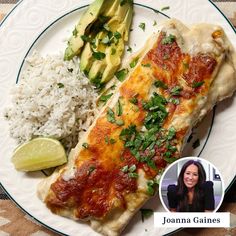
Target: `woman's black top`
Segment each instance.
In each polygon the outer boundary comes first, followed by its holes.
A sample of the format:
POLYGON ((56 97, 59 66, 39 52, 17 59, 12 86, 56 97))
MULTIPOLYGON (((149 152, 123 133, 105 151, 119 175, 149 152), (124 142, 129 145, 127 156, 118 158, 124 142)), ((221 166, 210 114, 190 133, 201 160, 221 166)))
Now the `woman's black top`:
MULTIPOLYGON (((202 211, 209 210, 211 211, 215 209, 214 191, 213 188, 213 182, 209 181, 207 181, 201 186, 202 196, 202 209, 197 211, 202 211)), ((168 188, 167 196, 169 205, 169 208, 173 208, 178 210, 178 206, 179 204, 180 198, 177 193, 177 186, 175 185, 169 185, 168 188)), ((193 210, 193 205, 191 204, 188 205, 189 210, 187 211, 192 212, 197 210, 193 210)))

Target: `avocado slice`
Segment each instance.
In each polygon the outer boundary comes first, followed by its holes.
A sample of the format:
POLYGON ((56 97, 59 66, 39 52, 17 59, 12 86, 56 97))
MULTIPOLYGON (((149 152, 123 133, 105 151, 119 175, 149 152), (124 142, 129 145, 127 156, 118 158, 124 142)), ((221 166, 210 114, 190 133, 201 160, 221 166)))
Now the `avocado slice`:
POLYGON ((109 81, 114 75, 114 74, 120 65, 121 61, 121 58, 124 51, 124 41, 128 41, 129 28, 131 23, 133 12, 133 8, 131 7, 126 11, 126 15, 122 24, 119 23, 117 17, 115 17, 111 19, 112 23, 110 21, 110 28, 112 29, 116 29, 118 33, 119 32, 122 37, 123 38, 119 39, 117 43, 110 46, 106 51, 106 58, 105 56, 107 66, 106 67, 104 71, 102 76, 101 83, 105 83, 109 81), (114 51, 115 48, 115 53, 114 51))
POLYGON ((93 62, 93 58, 92 55, 93 51, 92 51, 90 43, 87 42, 85 45, 85 46, 81 54, 80 62, 79 66, 81 71, 86 72, 88 72, 93 62))
POLYGON ((89 7, 85 13, 83 14, 78 23, 73 31, 73 35, 71 37, 68 42, 68 45, 65 51, 64 56, 64 60, 69 60, 80 53, 80 49, 84 46, 84 42, 81 38, 82 35, 84 35, 87 29, 92 23, 96 21, 101 12, 102 11, 104 2, 107 2, 104 0, 95 0, 89 7))

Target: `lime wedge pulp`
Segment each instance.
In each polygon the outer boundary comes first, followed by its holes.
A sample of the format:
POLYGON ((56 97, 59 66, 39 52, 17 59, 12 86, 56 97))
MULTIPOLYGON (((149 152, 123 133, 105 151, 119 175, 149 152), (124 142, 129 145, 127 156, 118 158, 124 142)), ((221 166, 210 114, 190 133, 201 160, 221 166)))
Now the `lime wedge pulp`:
POLYGON ((66 154, 64 148, 58 140, 50 138, 40 137, 31 140, 21 145, 16 148, 13 154, 12 161, 14 165, 17 170, 26 171, 33 171, 40 170, 61 165, 66 163, 67 159, 66 154))

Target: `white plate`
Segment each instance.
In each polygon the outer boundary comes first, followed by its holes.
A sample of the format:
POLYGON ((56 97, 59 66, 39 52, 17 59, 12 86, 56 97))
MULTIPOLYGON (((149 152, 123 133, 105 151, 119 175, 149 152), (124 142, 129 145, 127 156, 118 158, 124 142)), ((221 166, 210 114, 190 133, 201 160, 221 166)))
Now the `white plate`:
MULTIPOLYGON (((31 53, 33 49, 38 49, 42 55, 63 52, 66 45, 65 39, 69 36, 75 24, 84 10, 86 5, 92 1, 84 0, 66 0, 62 1, 52 0, 48 0, 46 5, 44 0, 24 0, 19 3, 3 21, 0 26, 0 48, 1 52, 0 63, 0 124, 1 128, 0 137, 0 154, 1 158, 0 175, 0 180, 2 185, 9 195, 23 210, 45 226, 57 232, 67 235, 78 235, 82 236, 97 235, 88 225, 80 223, 52 214, 36 196, 36 187, 39 180, 43 177, 41 172, 37 173, 26 174, 16 171, 10 161, 12 152, 16 144, 9 136, 8 127, 7 123, 3 117, 3 110, 10 102, 9 92, 10 88, 17 80, 22 70, 24 58, 31 53)), ((228 189, 234 178, 236 171, 236 102, 235 97, 221 103, 201 124, 193 138, 192 143, 199 137, 201 142, 201 146, 193 150, 190 143, 185 153, 191 155, 200 155, 206 158, 216 166, 222 174, 225 185, 228 189)), ((145 43, 145 39, 156 29, 153 25, 155 19, 158 23, 167 17, 161 14, 157 14, 154 10, 159 10, 165 6, 170 6, 170 9, 163 12, 169 16, 179 19, 188 24, 202 22, 207 22, 221 25, 236 48, 236 33, 226 18, 212 2, 205 0, 146 0, 144 4, 143 1, 135 1, 135 12, 131 36, 130 45, 134 51, 140 48, 145 43), (142 22, 146 23, 145 33, 137 26, 142 22)), ((142 222, 140 213, 137 213, 128 225, 122 235, 163 235, 174 231, 176 229, 159 229, 153 227, 153 218, 151 217, 142 222)), ((156 211, 164 211, 158 198, 154 197, 143 207, 150 208, 156 211)), ((130 54, 126 52, 126 57, 130 54)))

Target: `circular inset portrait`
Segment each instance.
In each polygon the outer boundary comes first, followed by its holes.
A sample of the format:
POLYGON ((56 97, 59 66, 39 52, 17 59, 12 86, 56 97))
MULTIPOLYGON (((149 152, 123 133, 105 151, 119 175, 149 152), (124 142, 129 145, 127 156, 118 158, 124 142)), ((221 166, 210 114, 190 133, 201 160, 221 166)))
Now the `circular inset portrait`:
POLYGON ((185 157, 171 164, 165 171, 162 175, 160 180, 159 191, 161 201, 165 209, 171 212, 212 212, 217 211, 221 204, 223 200, 224 192, 224 186, 223 181, 221 175, 215 166, 211 163, 204 159, 196 157, 185 157))

